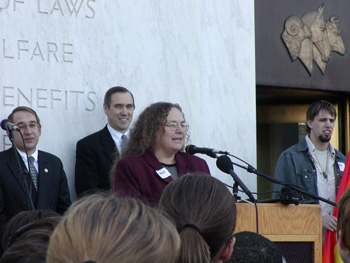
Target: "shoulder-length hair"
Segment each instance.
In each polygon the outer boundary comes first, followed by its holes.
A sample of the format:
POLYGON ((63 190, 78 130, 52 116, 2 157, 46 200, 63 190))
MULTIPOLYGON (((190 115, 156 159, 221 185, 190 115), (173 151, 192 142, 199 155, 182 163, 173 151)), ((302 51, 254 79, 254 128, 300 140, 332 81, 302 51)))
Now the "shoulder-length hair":
MULTIPOLYGON (((122 155, 116 155, 115 159, 111 168, 109 175, 111 185, 112 189, 114 185, 114 176, 117 164, 121 158, 128 156, 140 156, 147 152, 151 152, 154 148, 156 144, 157 137, 158 131, 164 133, 164 125, 166 124, 166 120, 169 113, 172 108, 175 108, 179 110, 185 119, 184 114, 180 105, 176 103, 162 102, 158 102, 152 104, 145 109, 139 116, 132 129, 131 129, 129 141, 122 155)), ((185 145, 189 139, 188 133, 186 132, 185 145)))
POLYGON ((166 122, 166 119, 171 109, 174 108, 178 109, 182 114, 184 116, 182 109, 179 104, 166 102, 157 102, 147 107, 139 116, 134 126, 131 130, 130 137, 127 148, 126 148, 122 157, 132 155, 136 155, 140 156, 148 151, 152 151, 156 143, 157 135, 161 128, 166 122))

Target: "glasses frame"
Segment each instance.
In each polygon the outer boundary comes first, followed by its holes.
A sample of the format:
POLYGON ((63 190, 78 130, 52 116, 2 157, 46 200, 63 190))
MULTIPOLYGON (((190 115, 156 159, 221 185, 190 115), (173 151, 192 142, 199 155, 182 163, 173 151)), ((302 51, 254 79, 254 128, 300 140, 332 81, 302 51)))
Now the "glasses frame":
POLYGON ((21 130, 19 131, 25 131, 28 127, 32 130, 33 129, 39 128, 39 123, 35 122, 31 122, 28 124, 23 124, 23 123, 16 126, 21 130))
POLYGON ((189 130, 189 124, 185 122, 180 123, 174 122, 173 122, 163 125, 169 127, 170 130, 173 131, 177 131, 179 128, 186 132, 189 130))

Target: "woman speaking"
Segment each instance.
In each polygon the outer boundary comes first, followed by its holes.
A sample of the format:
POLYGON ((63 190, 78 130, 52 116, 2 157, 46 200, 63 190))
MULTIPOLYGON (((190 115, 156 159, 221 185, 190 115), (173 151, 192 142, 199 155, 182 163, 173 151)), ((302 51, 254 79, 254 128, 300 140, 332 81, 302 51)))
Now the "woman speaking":
POLYGON ((130 139, 128 145, 119 161, 117 160, 116 169, 114 175, 114 184, 113 189, 120 196, 124 196, 140 198, 145 202, 153 205, 157 205, 164 189, 170 182, 187 173, 200 172, 208 174, 210 173, 208 166, 204 160, 198 157, 187 154, 183 152, 185 142, 188 138, 187 132, 189 127, 185 120, 181 107, 179 105, 165 102, 159 102, 151 105, 142 112, 131 131, 130 139))

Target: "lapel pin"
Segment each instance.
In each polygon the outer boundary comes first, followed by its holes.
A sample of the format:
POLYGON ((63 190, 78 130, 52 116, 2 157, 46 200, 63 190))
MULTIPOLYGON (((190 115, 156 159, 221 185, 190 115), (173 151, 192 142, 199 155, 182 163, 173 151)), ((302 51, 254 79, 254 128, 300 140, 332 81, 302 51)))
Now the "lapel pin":
POLYGON ((48 173, 48 169, 46 167, 44 170, 45 173, 48 173))

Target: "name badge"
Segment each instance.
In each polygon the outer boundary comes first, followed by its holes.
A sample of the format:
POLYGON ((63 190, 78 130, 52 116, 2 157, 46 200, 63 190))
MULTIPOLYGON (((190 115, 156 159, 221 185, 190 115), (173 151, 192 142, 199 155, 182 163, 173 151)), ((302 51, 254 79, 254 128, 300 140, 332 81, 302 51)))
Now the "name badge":
POLYGON ((162 168, 162 169, 156 171, 157 174, 163 179, 167 178, 167 177, 171 176, 171 175, 167 169, 166 168, 162 168))
POLYGON ((338 163, 339 169, 342 173, 343 172, 345 168, 345 164, 340 162, 338 163))

